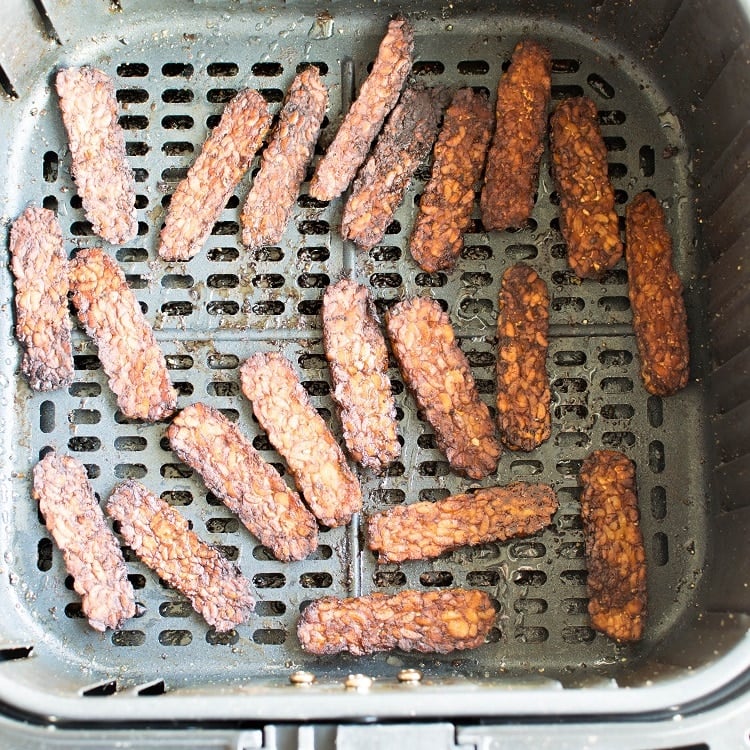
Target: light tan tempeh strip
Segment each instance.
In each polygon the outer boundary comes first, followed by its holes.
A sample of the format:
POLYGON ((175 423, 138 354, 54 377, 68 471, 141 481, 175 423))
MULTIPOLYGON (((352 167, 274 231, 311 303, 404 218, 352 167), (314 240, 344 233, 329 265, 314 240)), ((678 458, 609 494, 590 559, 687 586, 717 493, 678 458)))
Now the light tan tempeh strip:
POLYGON ((125 138, 118 119, 116 95, 112 80, 103 71, 90 67, 61 69, 56 75, 56 87, 71 153, 72 172, 87 218, 91 223, 95 233, 112 244, 123 244, 137 236, 138 227, 135 203, 135 177, 126 160, 125 138))
POLYGON ((338 406, 345 441, 350 454, 361 464, 379 473, 400 455, 401 449, 397 433, 396 408, 388 375, 388 353, 384 337, 374 313, 374 306, 366 287, 345 278, 326 289, 323 299, 323 341, 333 383, 332 397, 338 406))
POLYGON ((67 259, 63 247, 63 239, 59 223, 53 212, 43 208, 29 207, 13 222, 10 235, 11 270, 15 278, 16 337, 24 349, 21 362, 21 370, 34 390, 47 391, 65 387, 72 381, 74 371, 71 342, 71 329, 68 311, 67 293, 69 288, 67 259))
POLYGON ((170 417, 176 406, 177 394, 170 381, 164 356, 144 315, 118 264, 99 248, 80 250, 70 264, 70 283, 77 314, 86 331, 98 346, 98 355, 120 409, 127 418, 155 421, 170 417))
POLYGON ((322 418, 310 403, 308 395, 288 361, 278 353, 257 353, 244 362, 241 368, 241 385, 244 395, 251 401, 254 413, 275 448, 285 459, 299 489, 312 512, 324 524, 332 527, 346 524, 362 506, 362 495, 358 481, 349 468, 342 450, 322 418))
POLYGON ((297 75, 290 86, 286 99, 270 141, 262 156, 260 169, 254 180, 241 214, 243 244, 252 248, 279 243, 282 237, 314 150, 328 103, 328 93, 317 68, 312 65, 297 75))
POLYGON ((167 261, 187 261, 200 251, 231 194, 249 168, 270 126, 271 118, 267 103, 257 91, 248 89, 240 92, 227 104, 220 121, 210 134, 198 157, 174 192, 160 237, 159 255, 167 261))
POLYGON ((85 467, 70 456, 50 452, 34 467, 32 496, 37 499, 48 530, 61 550, 67 571, 74 578, 74 589, 81 597, 82 610, 92 628, 100 631, 119 628, 128 619, 136 614, 135 594, 127 575, 127 570, 120 547, 107 523, 88 480, 85 467))
POLYGON ((255 606, 249 581, 242 576, 235 566, 219 554, 217 550, 200 539, 189 527, 188 522, 167 503, 135 481, 128 480, 115 488, 106 505, 106 512, 120 524, 120 534, 142 561, 165 581, 188 597, 194 609, 218 632, 226 632, 246 621, 255 606))
POLYGON ((196 403, 182 410, 174 419, 167 432, 171 446, 179 458, 198 472, 207 486, 278 559, 283 561, 300 560, 306 557, 317 547, 318 529, 314 517, 303 504, 298 494, 288 487, 274 467, 264 461, 243 433, 217 410, 201 403, 196 403))

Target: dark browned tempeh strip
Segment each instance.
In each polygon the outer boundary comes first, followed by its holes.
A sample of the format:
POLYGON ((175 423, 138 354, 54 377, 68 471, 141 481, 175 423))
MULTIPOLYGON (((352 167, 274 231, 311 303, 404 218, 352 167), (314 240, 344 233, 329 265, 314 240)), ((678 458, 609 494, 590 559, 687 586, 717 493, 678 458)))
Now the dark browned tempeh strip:
POLYGON ((248 89, 240 92, 228 103, 217 126, 213 129, 196 160, 172 196, 166 220, 160 236, 159 255, 166 260, 173 261, 188 260, 200 251, 230 196, 248 169, 270 126, 271 118, 266 102, 257 91, 248 89))
POLYGON ((138 228, 135 200, 135 177, 126 160, 125 138, 118 119, 118 109, 113 82, 103 71, 89 67, 62 69, 56 75, 56 87, 71 153, 71 169, 87 218, 91 222, 94 232, 112 244, 122 244, 136 237, 138 228))
POLYGON ((539 42, 527 39, 519 42, 515 47, 510 67, 500 78, 497 94, 495 135, 488 155, 484 186, 480 201, 483 226, 489 230, 500 230, 521 225, 532 213, 539 172, 539 163, 544 150, 544 138, 547 122, 547 111, 551 90, 551 58, 549 50, 539 42))
POLYGON ((120 547, 107 523, 88 480, 85 467, 70 456, 50 452, 34 467, 32 495, 37 500, 48 530, 61 550, 67 571, 74 579, 74 589, 81 597, 82 610, 92 628, 100 631, 119 628, 124 622, 136 614, 135 594, 127 575, 127 570, 120 547))
POLYGON ((454 469, 475 479, 484 477, 495 471, 501 450, 495 435, 495 427, 487 406, 480 398, 467 359, 457 344, 452 324, 436 300, 417 297, 400 302, 389 310, 386 317, 386 326, 401 373, 435 432, 438 446, 445 454, 454 469))
POLYGON ((355 179, 352 190, 343 212, 341 231, 342 237, 353 241, 362 249, 369 250, 381 241, 397 207, 401 204, 412 176, 419 165, 429 153, 436 136, 442 101, 443 93, 430 89, 418 89, 409 87, 405 90, 389 118, 371 154, 355 179))
POLYGON ((388 30, 380 45, 378 54, 369 75, 362 85, 358 95, 348 112, 335 137, 318 165, 310 186, 310 195, 319 200, 332 200, 340 195, 346 189, 365 158, 386 117, 396 103, 411 68, 414 37, 413 29, 406 19, 399 17, 389 22, 388 30))
POLYGON ((497 417, 502 442, 510 449, 530 451, 549 438, 551 429, 549 377, 546 368, 549 325, 549 293, 546 284, 533 269, 520 262, 504 272, 499 296, 497 380, 497 417))
POLYGON ((548 485, 536 485, 520 482, 501 487, 482 488, 471 494, 453 495, 437 502, 423 501, 395 507, 369 516, 367 526, 367 546, 378 553, 378 563, 384 563, 433 558, 443 553, 465 545, 474 545, 532 535, 549 524, 558 504, 554 490, 548 485))
POLYGON ((307 168, 313 156, 315 146, 328 103, 328 93, 316 66, 310 66, 297 75, 291 85, 271 139, 262 156, 260 169, 254 180, 241 214, 243 244, 253 248, 280 242, 307 168))
POLYGON ((463 248, 463 233, 470 225, 476 185, 483 171, 486 153, 492 133, 493 115, 486 95, 465 87, 455 94, 445 114, 443 124, 435 146, 432 174, 419 201, 419 211, 409 245, 412 256, 422 269, 430 273, 452 270, 463 248))
POLYGON ((68 288, 68 263, 63 247, 63 239, 59 223, 53 211, 29 206, 13 223, 10 234, 11 269, 15 279, 16 336, 23 348, 21 370, 34 390, 47 391, 65 387, 71 383, 74 372, 67 298, 68 288))
POLYGON ((332 396, 337 404, 347 447, 352 456, 361 464, 379 473, 400 455, 401 448, 398 440, 395 403, 387 373, 388 367, 388 354, 385 341, 374 313, 374 309, 367 287, 345 278, 325 290, 322 311, 324 348, 330 367, 333 384, 332 396))
POLYGON ((314 517, 304 506, 298 494, 289 488, 271 465, 265 462, 240 430, 217 410, 201 403, 196 403, 182 410, 174 419, 167 432, 171 446, 180 459, 196 470, 202 477, 207 486, 279 560, 287 561, 304 559, 317 547, 318 531, 314 517))
POLYGON ((164 356, 144 315, 118 264, 99 248, 81 249, 70 263, 70 283, 77 314, 86 331, 98 346, 98 355, 112 391, 116 394, 119 408, 127 418, 155 421, 168 417, 175 410, 177 394, 170 381, 164 356))
POLYGON ((423 591, 404 590, 395 595, 375 594, 356 598, 340 599, 328 597, 312 602, 303 612, 298 623, 297 633, 303 649, 313 654, 332 654, 348 651, 355 656, 396 649, 429 653, 448 653, 455 650, 474 648, 482 645, 495 620, 495 612, 488 594, 478 590, 446 589, 434 591, 423 591))
POLYGON ((569 265, 580 278, 597 278, 616 264, 622 256, 623 248, 619 235, 618 218, 614 208, 614 193, 608 174, 607 151, 599 128, 595 103, 585 97, 577 97, 560 102, 552 117, 550 133, 552 152, 552 169, 560 200, 560 229, 567 244, 569 265))
POLYGON ((142 561, 165 581, 188 597, 194 609, 219 633, 230 631, 233 627, 246 621, 255 606, 250 584, 234 566, 190 529, 187 521, 164 501, 133 480, 128 480, 115 488, 106 505, 107 513, 120 524, 120 534, 142 561))
POLYGON ((312 406, 306 392, 288 360, 278 353, 258 353, 246 360, 240 370, 242 392, 251 402, 256 417, 276 449, 284 458, 307 504, 317 518, 327 526, 345 525, 362 506, 362 495, 358 481, 348 466, 342 450, 322 418, 312 406))
POLYGON ((621 452, 599 450, 590 454, 581 467, 580 476, 583 486, 581 502, 586 558, 588 569, 589 613, 594 628, 619 641, 632 641, 641 639, 646 611, 646 560, 639 520, 634 464, 621 452))
POLYGON ((689 374, 689 346, 686 314, 682 283, 673 266, 672 243, 666 225, 664 212, 658 201, 650 193, 642 192, 628 204, 626 215, 626 257, 628 268, 629 293, 633 315, 633 322, 641 364, 641 376, 646 389, 651 393, 662 396, 671 395, 687 385, 689 374))

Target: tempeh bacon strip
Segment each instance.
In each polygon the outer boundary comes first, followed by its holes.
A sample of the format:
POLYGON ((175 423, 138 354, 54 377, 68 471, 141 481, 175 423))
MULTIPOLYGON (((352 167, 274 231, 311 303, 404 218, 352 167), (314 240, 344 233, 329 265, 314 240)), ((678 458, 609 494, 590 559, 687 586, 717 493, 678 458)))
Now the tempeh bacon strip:
POLYGON ((166 432, 171 446, 179 458, 199 473, 207 486, 278 559, 283 561, 300 560, 306 557, 317 547, 318 531, 314 517, 304 506, 298 494, 287 486, 273 466, 265 462, 242 432, 217 410, 202 403, 196 403, 182 410, 174 419, 166 432))
POLYGON ((318 165, 310 186, 310 196, 320 200, 332 200, 345 191, 366 156, 386 117, 397 101, 411 68, 414 39, 413 29, 406 19, 399 17, 389 22, 387 33, 381 43, 371 72, 360 88, 359 94, 347 113, 335 137, 318 165))
POLYGON ((497 416, 502 443, 512 450, 530 451, 549 438, 551 429, 549 376, 546 367, 549 325, 549 293, 546 284, 533 269, 522 262, 507 269, 503 275, 499 297, 497 379, 497 416))
POLYGON ((482 488, 471 494, 459 494, 434 502, 422 501, 407 505, 396 506, 370 516, 367 523, 367 547, 378 553, 378 563, 386 563, 433 558, 464 545, 474 545, 532 535, 549 524, 558 504, 554 490, 548 485, 518 482, 502 487, 482 488))
POLYGON ((257 91, 249 89, 240 92, 227 104, 220 121, 210 134, 198 157, 174 192, 160 237, 159 255, 167 261, 187 261, 200 251, 231 194, 249 168, 270 126, 271 118, 267 103, 257 91))
POLYGON ((135 204, 135 177, 126 160, 125 138, 118 119, 118 109, 114 86, 110 77, 100 70, 87 67, 60 69, 55 80, 64 125, 67 132, 71 155, 71 170, 87 218, 91 223, 95 233, 112 244, 123 244, 137 236, 138 226, 135 204))
POLYGON ((628 269, 629 293, 633 315, 633 322, 641 365, 641 376, 647 391, 658 396, 670 396, 687 385, 689 374, 689 346, 686 313, 682 283, 673 266, 672 243, 666 224, 664 211, 659 202, 650 193, 644 192, 636 196, 628 205, 626 212, 626 257, 628 269))
POLYGON ((362 495, 358 481, 349 468, 342 450, 322 418, 310 403, 308 395, 288 361, 279 353, 258 353, 246 360, 240 370, 242 392, 251 402, 254 413, 275 448, 284 458, 307 505, 321 522, 330 527, 345 525, 362 506, 362 495))
POLYGON ((81 249, 70 263, 70 285, 77 314, 86 331, 98 346, 98 355, 120 409, 127 418, 155 421, 168 417, 175 410, 177 394, 170 381, 164 356, 144 315, 118 264, 99 248, 81 249))
POLYGON ((241 214, 243 245, 253 248, 280 242, 309 163, 313 156, 315 146, 328 103, 328 93, 317 68, 310 66, 297 75, 291 85, 269 144, 263 153, 260 169, 254 180, 241 214))
POLYGON ((589 613, 594 628, 619 641, 635 641, 642 637, 647 602, 645 549, 640 528, 634 464, 621 452, 600 450, 594 452, 584 461, 580 471, 582 486, 581 505, 586 559, 588 570, 589 613))
POLYGON ((576 97, 560 102, 551 119, 552 172, 556 183, 560 201, 560 229, 567 244, 569 265, 579 278, 598 278, 617 263, 622 256, 623 248, 619 233, 618 218, 614 208, 614 193, 608 174, 607 150, 599 128, 595 103, 586 97, 576 97))
POLYGON ((544 139, 547 123, 547 109, 551 92, 551 58, 549 50, 536 40, 521 40, 515 47, 510 66, 500 79, 497 94, 495 131, 487 160, 485 179, 480 201, 482 222, 486 230, 501 230, 519 226, 531 216, 538 180, 540 160, 544 150, 544 139))
POLYGON ((410 181, 419 164, 427 157, 437 134, 443 92, 408 87, 404 92, 389 118, 370 155, 354 181, 351 194, 344 208, 341 229, 342 238, 354 241, 361 249, 369 250, 381 241, 396 209, 402 202, 410 181))
POLYGON ((10 234, 10 266, 15 279, 16 336, 23 348, 21 370, 34 390, 47 391, 65 387, 72 381, 74 372, 71 342, 71 329, 68 311, 67 293, 69 288, 67 259, 64 251, 62 234, 58 220, 53 212, 44 208, 28 207, 13 223, 10 234))
POLYGON ((361 464, 378 472, 382 471, 400 455, 401 448, 398 440, 395 403, 388 377, 388 353, 384 337, 374 313, 374 307, 367 288, 347 278, 343 278, 324 292, 322 312, 324 349, 330 368, 333 385, 332 397, 338 406, 345 441, 350 454, 361 464))
POLYGON ((486 95, 464 87, 455 94, 445 114, 443 124, 434 148, 434 159, 431 176, 419 201, 419 210, 409 245, 412 256, 422 269, 430 273, 452 270, 463 248, 463 232, 470 226, 476 186, 482 174, 493 125, 493 115, 486 95))
POLYGON ((188 597, 194 609, 219 633, 230 631, 237 625, 245 622, 254 608, 254 602, 249 581, 215 549, 200 539, 189 527, 188 522, 167 503, 138 482, 128 480, 115 488, 106 505, 106 512, 121 525, 119 533, 141 560, 167 583, 188 597))
POLYGON ((447 314, 443 312, 438 302, 432 299, 415 297, 396 304, 386 314, 386 327, 401 373, 434 430, 439 449, 443 451, 453 469, 475 479, 480 479, 495 471, 501 450, 495 435, 495 427, 487 406, 480 398, 467 359, 457 344, 454 331, 447 314))
POLYGON ((376 594, 355 598, 341 599, 326 597, 313 602, 304 610, 298 623, 297 632, 303 649, 314 654, 334 654, 346 651, 357 656, 396 649, 429 653, 447 653, 457 650, 475 648, 483 644, 495 620, 495 611, 488 595, 479 590, 446 589, 433 591, 404 590, 394 595, 376 594))
POLYGON ((38 502, 48 530, 61 550, 67 571, 72 576, 74 589, 81 597, 82 610, 92 628, 102 632, 107 628, 116 629, 136 614, 135 596, 121 550, 109 526, 88 481, 85 467, 73 458, 53 452, 48 453, 34 468, 32 495, 38 502))

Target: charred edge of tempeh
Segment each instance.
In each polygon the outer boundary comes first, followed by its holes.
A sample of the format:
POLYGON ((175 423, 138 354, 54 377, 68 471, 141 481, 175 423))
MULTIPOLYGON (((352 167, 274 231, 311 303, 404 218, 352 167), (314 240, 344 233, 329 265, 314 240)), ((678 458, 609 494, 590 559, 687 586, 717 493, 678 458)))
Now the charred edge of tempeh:
POLYGON ((443 124, 434 148, 434 159, 431 176, 420 199, 419 210, 409 245, 412 256, 422 269, 430 273, 452 270, 463 248, 463 232, 470 226, 476 186, 482 174, 493 125, 493 115, 487 96, 465 87, 457 92, 445 113, 443 124))
POLYGON ((406 19, 399 17, 390 21, 387 32, 381 43, 371 72, 362 85, 358 95, 345 117, 333 141, 318 165, 310 186, 310 196, 320 200, 333 200, 346 189, 365 158, 386 117, 397 101, 411 68, 414 39, 413 29, 406 19))
POLYGON ((38 502, 48 530, 61 550, 67 571, 74 578, 73 588, 81 597, 82 610, 92 628, 102 632, 107 628, 116 629, 136 614, 135 596, 121 550, 89 484, 85 467, 72 457, 50 452, 34 467, 32 495, 38 502))
POLYGON ((369 516, 367 526, 367 544, 369 549, 378 552, 378 563, 386 563, 433 558, 464 545, 474 545, 532 535, 549 524, 558 506, 556 495, 552 487, 519 482, 502 487, 483 488, 472 494, 455 495, 436 502, 422 501, 408 505, 397 506, 369 516))
POLYGON ((501 450, 495 435, 495 427, 487 406, 480 398, 467 360, 457 343, 451 322, 436 300, 416 296, 399 303, 389 310, 386 317, 386 326, 401 373, 434 430, 439 449, 443 451, 454 469, 474 479, 480 479, 495 471, 501 450))
POLYGON ((614 208, 614 192, 608 174, 607 151, 599 128, 595 103, 585 97, 576 97, 560 102, 551 119, 552 170, 560 200, 560 228, 567 245, 569 265, 579 278, 598 278, 617 263, 622 256, 623 248, 619 233, 618 218, 614 208))
POLYGON ((333 384, 332 397, 338 406, 345 442, 350 453, 360 464, 380 473, 400 455, 401 449, 397 434, 396 407, 388 375, 388 353, 384 337, 374 313, 374 308, 367 288, 349 279, 343 278, 324 292, 322 312, 324 349, 330 368, 333 384))
POLYGON ((21 369, 31 388, 38 391, 48 391, 68 386, 74 374, 67 296, 69 287, 67 262, 60 225, 53 211, 36 207, 28 207, 13 223, 10 234, 11 269, 15 279, 16 336, 23 349, 21 369))
POLYGON ((138 226, 135 204, 135 177, 127 162, 124 134, 118 119, 118 108, 113 81, 101 70, 89 67, 62 69, 56 75, 56 87, 71 154, 71 170, 87 219, 91 222, 94 232, 112 244, 123 244, 137 236, 138 226))
POLYGON ((588 569, 589 612, 594 628, 619 641, 635 641, 642 637, 647 601, 645 552, 640 528, 634 464, 619 451, 593 451, 583 463, 579 474, 583 485, 581 503, 586 558, 588 569))
POLYGON ((530 451, 549 438, 551 430, 550 403, 551 396, 549 378, 546 367, 549 325, 549 292, 546 284, 533 269, 520 262, 504 271, 499 296, 497 378, 497 416, 502 443, 512 450, 530 451))
POLYGON ((533 40, 522 40, 515 47, 510 67, 501 77, 497 93, 495 134, 488 155, 485 180, 480 201, 482 223, 487 230, 500 230, 520 226, 532 213, 538 181, 540 160, 544 150, 544 139, 547 123, 547 111, 551 90, 551 57, 548 48, 533 40))
POLYGON ((300 560, 306 557, 317 547, 318 529, 314 517, 303 504, 298 494, 287 486, 274 467, 265 462, 242 432, 217 410, 202 403, 196 403, 182 410, 174 419, 167 432, 171 447, 179 458, 199 473, 207 486, 278 559, 283 561, 300 560))
POLYGON ((138 482, 128 480, 115 488, 106 505, 106 512, 120 524, 120 534, 141 560, 167 583, 188 597, 194 609, 219 633, 227 632, 247 620, 255 605, 249 581, 241 575, 238 569, 192 531, 187 521, 164 501, 138 482))
POLYGON ((270 126, 271 118, 267 103, 257 91, 248 89, 237 94, 226 106, 219 122, 207 139, 198 157, 174 192, 160 237, 159 255, 167 261, 189 260, 200 251, 231 194, 249 168, 270 126))
POLYGON ((348 466, 342 450, 322 418, 313 407, 306 392, 288 360, 278 353, 257 353, 244 362, 240 371, 242 392, 251 402, 254 413, 276 450, 285 458, 290 471, 306 503, 316 517, 325 525, 333 527, 346 524, 362 506, 362 495, 358 481, 348 466))
POLYGON ((296 76, 291 85, 271 139, 262 156, 260 169, 254 180, 241 214, 243 244, 252 248, 278 243, 281 239, 313 153, 328 103, 328 93, 317 68, 311 65, 296 76))
POLYGON ((647 391, 660 396, 670 396, 687 385, 689 374, 689 348, 687 322, 682 283, 673 266, 672 243, 666 224, 664 211, 656 198, 645 192, 636 196, 629 204, 626 211, 626 258, 628 267, 629 293, 633 315, 633 322, 641 365, 641 376, 647 391))
POLYGON ((170 381, 165 358, 143 313, 118 264, 99 248, 81 249, 70 263, 70 285, 77 314, 86 331, 98 346, 98 356, 107 375, 110 388, 115 393, 120 410, 128 418, 155 421, 169 417, 176 407, 177 393, 170 381))
POLYGON ((396 209, 401 204, 410 181, 419 164, 426 158, 436 137, 441 108, 442 93, 431 89, 420 89, 408 87, 404 92, 389 118, 370 155, 354 181, 352 190, 343 212, 341 230, 342 237, 353 241, 362 249, 369 250, 381 241, 396 209))
POLYGON ((355 598, 341 599, 326 597, 313 602, 304 610, 298 623, 297 632, 303 649, 314 654, 333 654, 347 651, 356 656, 396 649, 429 653, 448 653, 455 650, 475 648, 483 644, 495 620, 495 611, 488 595, 479 590, 447 589, 436 591, 404 590, 395 595, 377 594, 355 598))

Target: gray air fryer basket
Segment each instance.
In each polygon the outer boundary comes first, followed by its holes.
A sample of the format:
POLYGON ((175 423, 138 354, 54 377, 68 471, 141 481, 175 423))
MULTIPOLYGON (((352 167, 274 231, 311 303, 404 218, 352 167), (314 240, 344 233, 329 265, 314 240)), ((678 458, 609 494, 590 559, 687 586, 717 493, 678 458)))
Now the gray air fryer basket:
MULTIPOLYGON (((59 66, 92 64, 114 78, 129 160, 137 179, 138 238, 122 247, 109 246, 157 333, 183 407, 200 399, 220 409, 251 435, 264 457, 282 467, 239 392, 238 365, 255 350, 274 349, 291 358, 316 406, 339 434, 321 342, 320 305, 324 287, 346 273, 369 285, 381 313, 394 301, 414 293, 444 300, 485 400, 494 402, 495 321, 500 277, 507 266, 522 259, 537 270, 552 291, 549 366, 553 395, 552 439, 529 455, 505 452, 490 483, 538 481, 554 485, 561 505, 552 526, 531 539, 461 550, 432 561, 378 566, 357 519, 346 528, 322 530, 318 550, 301 563, 279 563, 167 448, 163 424, 132 423, 118 412, 93 346, 80 329, 74 331, 75 377, 67 391, 32 394, 18 374, 18 351, 12 335, 12 286, 5 255, 2 272, 0 539, 0 699, 4 714, 41 726, 106 727, 238 721, 257 726, 300 720, 451 720, 458 722, 584 717, 612 730, 612 722, 698 713, 742 693, 749 679, 750 537, 750 379, 748 259, 748 22, 742 7, 728 0, 679 2, 390 3, 95 0, 5 0, 0 9, 0 192, 5 226, 30 202, 57 210, 68 250, 101 244, 86 221, 70 173, 70 158, 51 81, 59 66), (317 153, 321 154, 367 72, 390 15, 407 13, 416 28, 414 77, 428 85, 474 86, 492 93, 516 41, 529 35, 552 49, 552 102, 584 93, 597 104, 620 216, 633 195, 650 188, 665 207, 688 308, 692 356, 691 385, 668 400, 648 395, 640 382, 624 261, 600 282, 580 282, 568 271, 546 152, 532 221, 516 232, 487 233, 475 219, 458 269, 451 275, 421 273, 406 246, 430 162, 421 167, 381 246, 366 254, 340 239, 341 200, 321 205, 302 191, 280 246, 249 252, 240 245, 238 221, 249 175, 228 203, 202 252, 188 263, 164 263, 155 251, 166 203, 228 101, 239 88, 258 88, 276 112, 294 73, 307 63, 319 67, 332 99, 317 153), (122 630, 101 634, 88 628, 61 559, 30 498, 30 470, 48 445, 85 462, 94 488, 103 501, 122 478, 135 477, 166 499, 251 579, 260 601, 248 624, 220 636, 126 550, 127 565, 141 608, 122 630), (319 597, 454 586, 481 588, 495 600, 499 616, 485 646, 448 655, 307 656, 300 648, 294 631, 301 607, 319 597), (595 448, 618 448, 635 461, 648 569, 649 614, 643 643, 620 646, 589 628, 577 473, 584 458, 595 448), (298 669, 315 675, 315 683, 301 688, 288 679, 298 669), (346 689, 351 672, 374 679, 368 688, 346 689), (421 684, 398 682, 404 668, 421 670, 421 684)), ((394 367, 392 371, 404 453, 384 478, 361 472, 366 512, 479 486, 452 474, 394 367)), ((430 724, 421 741, 479 743, 490 734, 430 724)), ((341 728, 339 742, 368 747, 366 727, 341 728)), ((277 746, 280 735, 248 732, 240 747, 277 746)), ((747 737, 750 720, 741 720, 731 742, 747 737)))

